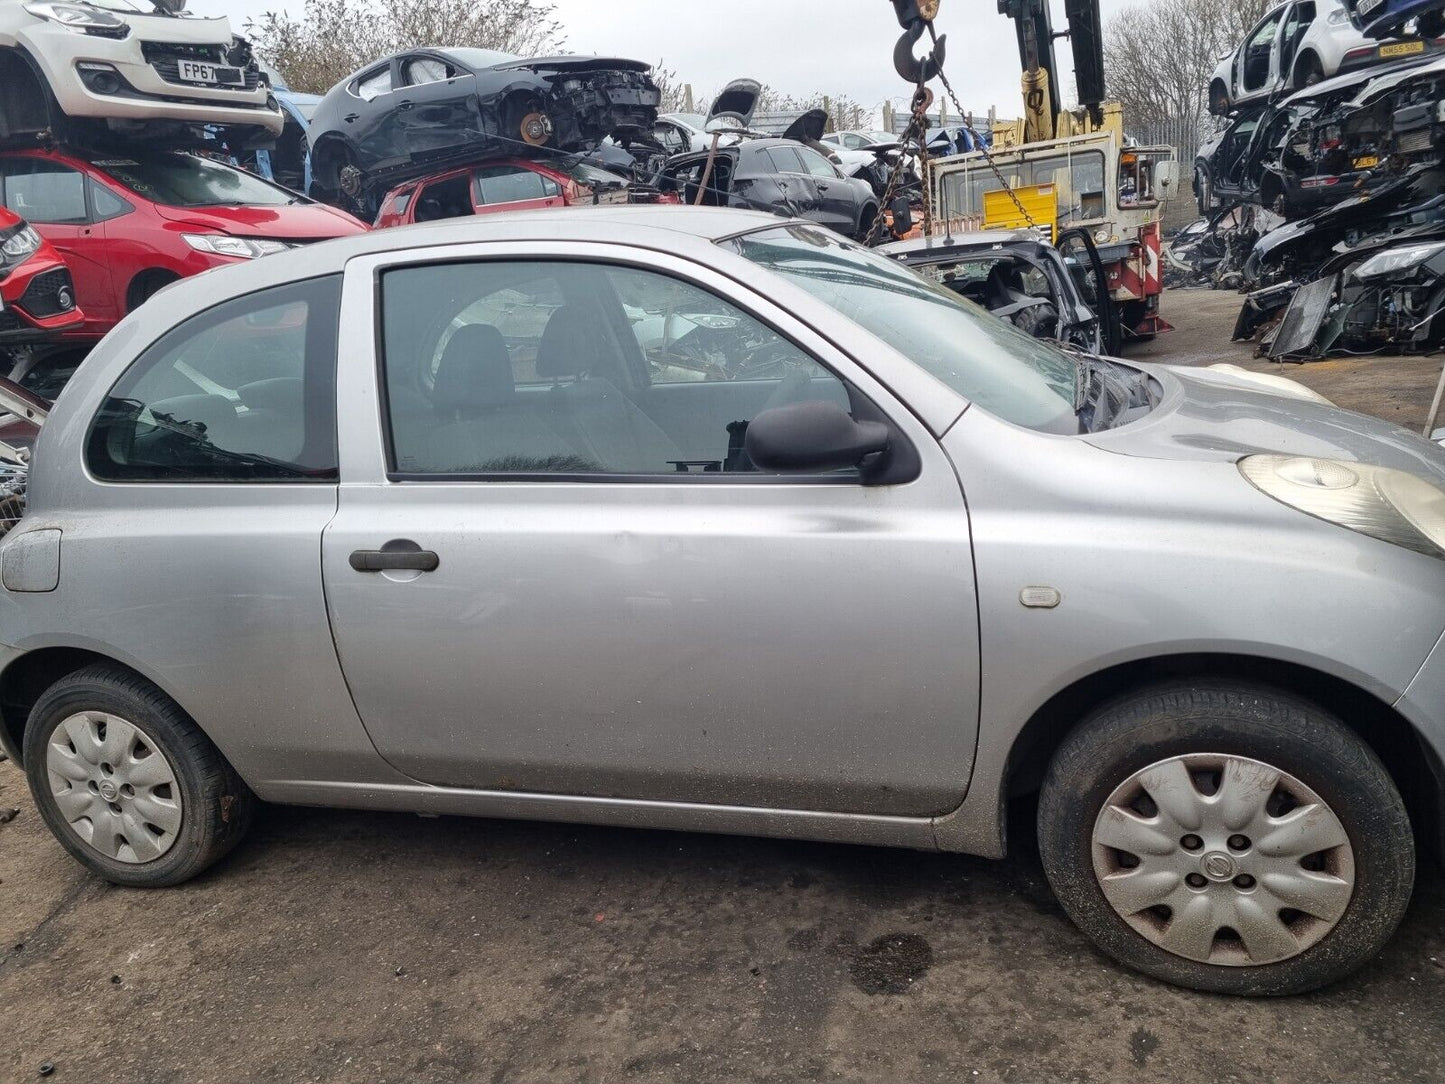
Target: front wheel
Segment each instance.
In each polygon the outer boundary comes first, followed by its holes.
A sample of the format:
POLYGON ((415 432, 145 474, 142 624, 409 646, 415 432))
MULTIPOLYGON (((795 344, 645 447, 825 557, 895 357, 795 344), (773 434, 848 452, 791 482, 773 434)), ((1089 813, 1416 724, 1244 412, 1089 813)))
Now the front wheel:
POLYGON ((1243 996, 1302 993, 1337 980, 1375 956, 1392 936, 1409 902, 1416 859, 1410 823, 1398 790, 1374 753, 1339 721, 1305 702, 1265 688, 1222 682, 1163 685, 1116 700, 1079 726, 1054 756, 1040 797, 1039 840, 1048 879, 1066 912, 1100 948, 1126 966, 1175 985, 1243 996))
POLYGON ((125 886, 155 888, 178 884, 192 878, 221 858, 243 837, 250 821, 255 799, 218 750, 173 701, 153 685, 119 667, 98 664, 65 677, 42 695, 29 716, 24 744, 26 774, 34 800, 52 833, 75 858, 108 881, 125 886))

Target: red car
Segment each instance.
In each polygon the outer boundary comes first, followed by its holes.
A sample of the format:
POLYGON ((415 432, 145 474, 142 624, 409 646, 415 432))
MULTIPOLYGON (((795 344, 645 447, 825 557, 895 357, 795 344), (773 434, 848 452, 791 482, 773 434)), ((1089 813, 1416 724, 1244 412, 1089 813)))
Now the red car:
POLYGON ((77 299, 86 316, 82 326, 66 338, 97 338, 164 286, 177 279, 300 245, 366 231, 365 225, 346 213, 318 203, 245 172, 198 155, 148 151, 132 157, 90 155, 72 151, 25 150, 0 154, 0 203, 29 220, 38 232, 61 253, 73 274, 77 299))
POLYGON ((383 198, 376 224, 377 229, 474 215, 580 205, 640 202, 678 202, 674 195, 659 196, 656 192, 632 187, 624 177, 586 164, 577 164, 569 171, 530 160, 509 158, 490 161, 482 165, 450 170, 397 186, 383 198))
POLYGON ((76 294, 71 275, 59 253, 20 217, 0 206, 0 346, 37 341, 80 326, 84 317, 76 302, 76 294))

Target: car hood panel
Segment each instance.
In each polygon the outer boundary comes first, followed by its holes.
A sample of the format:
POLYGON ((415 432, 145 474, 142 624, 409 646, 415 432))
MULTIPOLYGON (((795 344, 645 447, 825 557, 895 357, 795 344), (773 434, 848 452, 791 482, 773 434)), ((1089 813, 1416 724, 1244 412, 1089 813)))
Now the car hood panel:
POLYGON ((1322 457, 1396 468, 1445 484, 1445 450, 1412 432, 1378 419, 1310 400, 1277 394, 1226 372, 1158 365, 1139 365, 1162 383, 1165 397, 1149 415, 1129 425, 1085 437, 1093 445, 1115 453, 1157 459, 1235 461, 1249 455, 1265 453, 1322 457))
POLYGON ((527 70, 540 73, 551 72, 629 71, 636 72, 649 72, 652 66, 644 62, 621 58, 590 56, 560 56, 545 58, 532 58, 496 65, 493 70, 503 71, 516 70, 527 70))
POLYGON ((240 237, 286 239, 323 239, 363 232, 364 228, 358 221, 341 211, 321 205, 262 207, 191 208, 157 205, 155 209, 160 216, 172 222, 208 231, 224 233, 240 237))

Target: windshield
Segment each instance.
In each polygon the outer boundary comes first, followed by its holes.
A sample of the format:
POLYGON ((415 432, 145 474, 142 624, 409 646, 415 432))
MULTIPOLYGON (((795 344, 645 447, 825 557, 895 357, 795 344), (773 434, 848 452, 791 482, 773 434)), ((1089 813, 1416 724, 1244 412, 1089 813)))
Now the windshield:
POLYGON ((122 185, 144 198, 160 204, 179 207, 236 206, 285 206, 299 201, 294 194, 235 168, 195 156, 177 154, 134 159, 99 161, 93 163, 122 185))
POLYGON ((778 274, 811 293, 907 357, 976 405, 1009 422, 1048 432, 1077 433, 1080 427, 1075 411, 1080 369, 1070 355, 1030 336, 891 259, 858 246, 820 228, 792 223, 724 241, 747 259, 778 274))
POLYGON ((445 55, 449 55, 455 58, 471 69, 478 71, 518 60, 517 56, 499 51, 469 48, 453 48, 447 50, 445 55))

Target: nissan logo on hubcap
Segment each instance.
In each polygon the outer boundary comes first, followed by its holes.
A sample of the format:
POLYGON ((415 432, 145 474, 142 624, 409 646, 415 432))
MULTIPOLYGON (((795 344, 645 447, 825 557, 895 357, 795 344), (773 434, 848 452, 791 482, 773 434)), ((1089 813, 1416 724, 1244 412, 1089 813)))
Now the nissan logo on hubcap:
POLYGON ((114 802, 119 793, 115 785, 109 781, 105 781, 99 785, 99 789, 101 797, 108 802, 114 802))
POLYGON ((1204 875, 1213 881, 1226 881, 1232 879, 1235 873, 1235 860, 1229 855, 1222 852, 1212 852, 1201 859, 1201 869, 1204 875))

